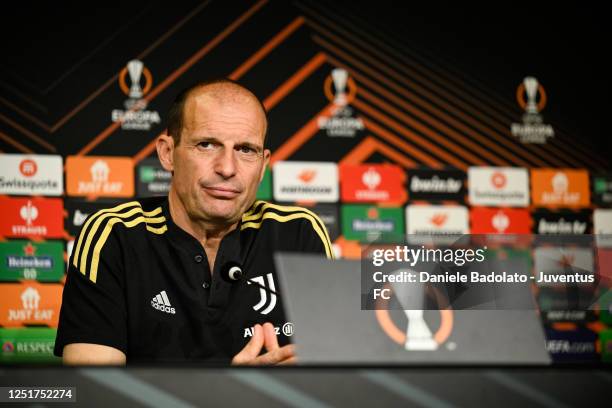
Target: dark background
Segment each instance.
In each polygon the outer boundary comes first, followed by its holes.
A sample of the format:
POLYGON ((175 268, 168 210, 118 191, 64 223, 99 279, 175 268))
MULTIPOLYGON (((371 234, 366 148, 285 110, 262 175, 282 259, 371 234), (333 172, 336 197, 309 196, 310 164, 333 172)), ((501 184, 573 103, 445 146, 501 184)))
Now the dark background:
MULTIPOLYGON (((610 25, 605 22, 606 14, 597 4, 582 2, 497 2, 487 5, 465 2, 437 1, 416 2, 398 1, 306 1, 299 3, 274 0, 265 7, 275 6, 279 21, 291 13, 300 14, 300 4, 316 9, 325 16, 330 11, 343 15, 378 38, 382 39, 401 53, 417 57, 432 69, 452 73, 460 85, 479 90, 513 107, 519 120, 521 112, 514 99, 515 89, 526 75, 534 75, 547 90, 548 104, 542 113, 545 121, 569 135, 568 143, 589 145, 606 159, 609 169, 611 146, 607 120, 611 106, 611 66, 609 61, 610 25)), ((63 1, 47 2, 24 1, 3 3, 0 30, 0 96, 48 123, 53 122, 103 82, 122 68, 126 62, 198 5, 196 1, 134 1, 124 2, 110 0, 93 4, 63 1), (24 95, 34 103, 24 102, 24 95)), ((65 154, 73 154, 83 143, 71 142, 76 138, 91 137, 74 129, 61 129, 55 134, 47 134, 34 126, 33 131, 50 140, 65 154), (61 143, 57 134, 64 135, 61 143)), ((233 19, 253 2, 213 0, 203 13, 225 13, 233 19)), ((174 56, 170 50, 181 53, 178 37, 163 57, 159 55, 146 61, 160 81, 161 61, 171 64, 174 56)), ((172 95, 178 90, 178 82, 165 97, 160 97, 155 107, 164 116, 172 95)), ((218 31, 204 20, 198 27, 203 38, 218 31)), ((0 104, 1 112, 10 117, 15 116, 15 111, 0 104)), ((263 79, 244 79, 256 88, 263 79)), ((84 113, 84 120, 91 122, 93 113, 84 113)), ((102 108, 104 120, 108 119, 108 108, 102 108)), ((115 153, 110 148, 97 153, 115 153)), ((10 146, 2 145, 3 151, 11 151, 10 146)), ((264 22, 258 22, 260 29, 265 31, 264 22)), ((17 115, 21 125, 28 125, 17 115)), ((192 27, 192 38, 198 30, 192 27)))

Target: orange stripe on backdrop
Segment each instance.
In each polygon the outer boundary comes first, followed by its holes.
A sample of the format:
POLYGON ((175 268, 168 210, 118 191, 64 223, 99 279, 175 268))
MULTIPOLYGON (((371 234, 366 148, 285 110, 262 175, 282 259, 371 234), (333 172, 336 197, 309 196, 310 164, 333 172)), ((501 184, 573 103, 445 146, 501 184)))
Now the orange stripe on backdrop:
POLYGON ((334 103, 330 103, 311 119, 299 130, 278 148, 273 153, 270 160, 270 166, 274 165, 275 162, 284 160, 290 156, 316 134, 319 130, 318 120, 320 116, 329 116, 335 107, 334 103))
POLYGON ((34 116, 23 110, 6 99, 0 96, 0 102, 4 104, 12 109, 41 128, 45 131, 50 132, 50 127, 34 116))
MULTIPOLYGON (((444 167, 444 164, 433 157, 424 152, 424 150, 415 147, 378 125, 374 122, 360 115, 360 119, 363 121, 366 128, 374 133, 415 158, 420 160, 420 163, 424 164, 432 168, 439 169, 444 167)), ((450 156, 447 161, 459 168, 466 167, 466 165, 459 161, 455 161, 450 156)), ((411 135, 411 131, 407 131, 407 135, 411 135)), ((412 138, 408 136, 409 141, 412 138)))
MULTIPOLYGON (((570 163, 576 165, 580 164, 574 156, 576 152, 567 150, 553 144, 557 141, 555 139, 544 147, 540 145, 532 144, 519 145, 513 136, 511 136, 509 127, 510 121, 506 121, 508 126, 504 127, 489 120, 486 116, 482 115, 478 116, 478 121, 468 114, 462 117, 462 112, 450 105, 442 103, 442 106, 449 111, 454 113, 476 129, 482 132, 486 135, 490 135, 507 147, 538 166, 543 166, 552 164, 559 166, 566 166, 570 163), (540 157, 544 157, 549 163, 543 162, 540 157), (484 125, 483 122, 489 122, 484 125)), ((415 89, 430 98, 434 97, 425 89, 417 83, 406 79, 406 75, 401 75, 387 68, 390 75, 415 89)), ((345 46, 354 52, 363 55, 363 54, 350 45, 345 46)), ((583 160, 589 161, 589 157, 583 156, 583 160)), ((364 57, 370 60, 375 59, 366 55, 364 57)), ((348 44, 338 38, 337 42, 348 44)), ((337 38, 332 33, 328 36, 337 38)), ((461 101, 455 101, 461 105, 461 101)), ((381 69, 385 69, 384 65, 381 69)), ((473 136, 475 135, 469 132, 473 136)))
MULTIPOLYGON (((319 37, 314 35, 315 42, 328 49, 336 55, 347 61, 352 65, 358 68, 372 77, 376 78, 391 88, 415 102, 424 107, 438 118, 445 121, 482 144, 499 153, 504 157, 514 156, 509 152, 489 138, 483 136, 443 111, 437 108, 422 98, 386 78, 390 76, 403 83, 407 81, 398 74, 392 71, 387 76, 375 71, 326 41, 319 37)), ((481 125, 469 116, 449 105, 416 84, 412 84, 411 86, 423 93, 433 100, 436 100, 443 108, 476 128, 484 131, 487 135, 492 134, 490 130, 486 129, 482 129, 481 125)), ((502 136, 492 133, 504 144, 516 152, 521 154, 535 164, 541 166, 550 165, 528 152, 522 151, 514 144, 502 136)), ((546 157, 551 162, 556 162, 562 165, 550 155, 546 157)))
POLYGON ((373 153, 378 152, 393 160, 398 164, 403 166, 406 168, 413 168, 417 167, 417 163, 408 158, 394 149, 377 140, 371 136, 367 136, 345 156, 339 161, 339 165, 348 164, 360 164, 367 160, 373 153))
POLYGON ((268 112, 270 110, 300 84, 326 61, 325 55, 319 52, 272 93, 262 102, 268 112))
POLYGON ((25 153, 33 153, 35 152, 31 150, 4 133, 0 131, 0 139, 11 145, 21 151, 25 153))
POLYGON ((16 122, 0 113, 0 118, 11 126, 15 129, 19 131, 29 138, 36 142, 48 150, 52 152, 57 152, 56 148, 32 132, 20 125, 16 122))
MULTIPOLYGON (((49 129, 52 133, 62 126, 84 107, 110 86, 110 85, 118 79, 118 73, 108 80, 99 88, 86 98, 63 117, 54 125, 49 129)), ((142 59, 152 51, 183 25, 211 1, 204 2, 197 7, 152 44, 147 49, 137 56, 138 59, 142 59)))
POLYGON ((116 75, 105 82, 99 89, 95 91, 80 103, 76 106, 67 114, 59 120, 56 124, 51 127, 51 133, 54 133, 56 131, 88 104, 96 98, 114 82, 118 79, 118 73, 116 75))
MULTIPOLYGON (((422 160, 424 164, 434 167, 439 168, 443 167, 443 163, 429 155, 425 151, 433 153, 441 160, 449 164, 462 169, 467 168, 467 165, 459 159, 446 152, 434 144, 425 140, 416 134, 380 112, 357 100, 353 100, 353 105, 362 112, 376 119, 400 134, 409 140, 420 145, 422 149, 417 149, 410 147, 413 151, 409 152, 414 156, 422 160)), ((363 118, 364 124, 371 130, 397 145, 405 146, 409 146, 405 141, 387 131, 383 128, 370 120, 363 118)))
MULTIPOLYGON (((292 154, 308 140, 318 132, 318 117, 322 115, 330 115, 334 105, 329 104, 297 132, 279 147, 275 151, 272 155, 270 163, 271 165, 277 161, 283 160, 292 154)), ((324 62, 323 56, 318 54, 302 68, 302 72, 299 71, 295 74, 264 101, 264 105, 268 110, 289 93, 291 89, 301 82, 304 78, 324 62), (296 76, 300 72, 300 76, 296 76)), ((150 155, 155 150, 156 138, 155 138, 133 157, 135 163, 139 162, 150 155)))
MULTIPOLYGON (((328 57, 331 64, 345 68, 362 84, 366 85, 429 124, 453 137, 457 141, 466 145, 480 155, 486 157, 493 163, 499 162, 499 159, 479 145, 440 122, 422 112, 404 101, 370 80, 359 74, 344 64, 332 57, 328 57)), ((475 164, 480 159, 464 149, 454 144, 437 133, 432 131, 391 106, 367 91, 362 87, 360 87, 358 93, 379 106, 383 106, 387 111, 402 119, 402 121, 434 139, 475 164)))
MULTIPOLYGON (((267 3, 267 0, 260 0, 238 18, 193 55, 184 63, 167 77, 148 94, 143 98, 148 102, 152 101, 155 97, 175 81, 181 75, 213 49, 264 5, 267 3)), ((118 121, 110 125, 85 146, 77 155, 84 155, 88 153, 109 136, 121 125, 118 121)))
MULTIPOLYGON (((436 143, 444 146, 451 152, 472 164, 484 164, 483 157, 489 159, 491 163, 500 164, 506 164, 506 160, 501 160, 474 142, 440 123, 437 127, 451 135, 458 143, 457 145, 444 136, 423 125, 409 116, 376 97, 360 87, 359 94, 387 112, 398 118, 403 122, 431 139, 436 143), (472 153, 465 148, 466 146, 472 149, 476 154, 472 153)), ((421 118, 424 120, 429 121, 427 118, 421 118)), ((448 153, 441 151, 446 155, 448 153)))
MULTIPOLYGON (((423 83, 429 81, 429 86, 436 92, 444 96, 458 105, 462 105, 465 100, 469 101, 478 114, 479 109, 483 111, 501 123, 508 122, 500 113, 490 108, 489 105, 493 105, 497 103, 484 93, 478 97, 484 99, 486 103, 476 99, 471 94, 466 94, 466 90, 457 88, 453 82, 439 75, 432 69, 427 67, 413 59, 407 59, 403 54, 398 54, 397 50, 391 49, 388 45, 381 42, 374 38, 369 34, 353 26, 352 30, 368 40, 377 42, 380 49, 340 27, 337 22, 333 22, 311 9, 306 8, 312 13, 317 15, 317 21, 325 21, 327 25, 332 27, 336 32, 340 33, 361 45, 361 47, 385 60, 411 77, 423 83), (404 62, 403 64, 394 59, 380 50, 385 48, 389 52, 395 52, 397 58, 404 62), (446 89, 430 81, 433 79, 444 85, 446 89), (426 74, 421 74, 414 69, 415 65, 421 72, 426 71, 426 74), (452 91, 458 96, 448 93, 447 89, 452 91)), ((307 17, 306 20, 307 24, 328 37, 338 39, 330 31, 324 28, 307 17)), ((481 118, 492 123, 486 116, 481 118)), ((498 105, 498 109, 504 110, 504 107, 498 105)), ((455 80, 455 82, 464 82, 459 80, 455 80)))
MULTIPOLYGON (((439 75, 434 71, 413 60, 408 60, 402 55, 397 56, 406 64, 401 64, 377 48, 358 38, 340 27, 337 22, 333 22, 311 9, 306 8, 312 13, 317 15, 317 21, 326 21, 328 26, 332 26, 335 31, 341 33, 362 45, 360 46, 377 55, 405 73, 411 78, 415 78, 418 82, 426 83, 436 92, 444 96, 449 100, 459 106, 465 105, 464 99, 471 102, 474 115, 484 124, 505 134, 509 131, 508 126, 502 126, 510 123, 511 119, 507 119, 489 106, 497 105, 497 109, 504 111, 509 118, 513 115, 507 111, 507 107, 494 100, 484 93, 480 93, 479 100, 455 86, 453 82, 439 75), (418 66, 421 71, 425 70, 427 74, 420 74, 410 67, 418 66), (444 85, 446 89, 434 83, 432 79, 444 85), (459 97, 447 92, 448 89, 454 91, 459 97), (481 114, 479 111, 483 111, 493 119, 481 114)), ((336 36, 310 19, 306 18, 306 23, 321 33, 335 39, 338 43, 343 41, 336 36)), ((541 153, 539 146, 531 145, 523 146, 537 154, 541 153)), ((372 36, 352 26, 353 30, 372 41, 372 36)), ((385 44, 379 42, 380 48, 386 48, 388 52, 398 52, 391 49, 385 44)), ((536 156, 532 156, 527 153, 527 157, 540 159, 536 156)), ((556 162, 554 154, 550 158, 556 162)), ((463 82, 463 80, 456 79, 455 82, 463 82)), ((373 57, 368 59, 377 60, 373 57)))
MULTIPOLYGON (((262 102, 267 111, 271 109, 296 87, 307 77, 325 62, 325 57, 322 53, 318 53, 279 87, 269 96, 262 102)), ((139 162, 150 155, 155 149, 157 137, 156 137, 139 152, 133 157, 135 163, 139 162)))
POLYGON ((156 150, 156 142, 158 137, 166 133, 164 131, 157 136, 135 155, 134 154, 133 159, 134 165, 138 164, 141 161, 149 156, 152 152, 156 150))
POLYGON ((302 17, 298 17, 277 34, 268 42, 233 72, 230 74, 229 78, 233 80, 237 80, 273 50, 284 41, 304 23, 304 19, 302 17))

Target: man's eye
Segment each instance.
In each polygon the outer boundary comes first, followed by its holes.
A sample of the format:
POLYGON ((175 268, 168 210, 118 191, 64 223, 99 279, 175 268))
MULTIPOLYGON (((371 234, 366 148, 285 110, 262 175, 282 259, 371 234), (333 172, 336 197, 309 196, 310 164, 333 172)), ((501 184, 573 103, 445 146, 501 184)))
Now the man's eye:
POLYGON ((210 149, 214 148, 214 144, 210 142, 199 142, 197 146, 203 149, 210 149))
POLYGON ((255 149, 251 148, 247 146, 240 146, 238 149, 239 152, 242 153, 247 154, 251 154, 256 153, 255 149))

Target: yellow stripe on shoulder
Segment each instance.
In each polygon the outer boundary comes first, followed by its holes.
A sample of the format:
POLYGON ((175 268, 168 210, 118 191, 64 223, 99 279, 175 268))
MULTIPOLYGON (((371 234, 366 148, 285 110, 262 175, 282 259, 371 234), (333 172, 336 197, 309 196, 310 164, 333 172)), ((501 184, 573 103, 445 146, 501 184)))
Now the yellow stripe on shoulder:
POLYGON ((243 223, 250 221, 256 220, 261 218, 264 213, 269 209, 275 209, 275 210, 287 213, 294 213, 301 212, 306 213, 313 217, 321 226, 324 232, 327 241, 331 248, 331 241, 326 228, 324 224, 316 214, 310 210, 306 208, 295 206, 285 206, 271 203, 263 201, 256 201, 253 207, 255 207, 261 203, 265 204, 259 208, 256 213, 253 214, 245 213, 242 218, 243 223))
MULTIPOLYGON (((125 221, 120 217, 115 217, 109 220, 96 243, 93 251, 91 263, 90 278, 95 284, 97 278, 97 274, 99 265, 100 253, 110 234, 114 225, 120 223, 124 225, 128 228, 131 228, 142 223, 146 223, 146 229, 151 232, 157 234, 162 234, 167 231, 167 227, 165 224, 160 227, 156 228, 149 225, 151 223, 161 223, 166 221, 166 217, 162 216, 154 218, 150 217, 140 216, 129 221, 125 221)), ((161 211, 161 207, 158 208, 148 213, 154 213, 159 214, 161 211)), ((144 214, 148 214, 145 211, 144 214)))
MULTIPOLYGON (((291 208, 299 208, 300 212, 296 212, 286 215, 281 215, 274 212, 265 212, 265 209, 262 209, 262 216, 257 218, 251 217, 251 221, 247 221, 241 225, 241 230, 249 228, 257 229, 261 228, 262 223, 267 219, 272 219, 281 222, 286 222, 298 219, 305 219, 309 221, 322 242, 328 259, 333 259, 333 252, 330 240, 324 225, 318 217, 313 213, 306 212, 299 207, 288 207, 291 208)), ((270 204, 271 206, 275 206, 274 204, 270 204)))
POLYGON ((99 210, 90 217, 84 225, 81 230, 79 236, 74 252, 73 257, 73 265, 78 268, 78 259, 80 255, 81 248, 83 244, 87 230, 92 222, 97 218, 105 214, 112 213, 118 213, 128 208, 141 205, 138 201, 132 201, 130 202, 124 203, 111 208, 99 210))
POLYGON ((124 218, 128 218, 138 213, 143 214, 146 216, 155 216, 162 212, 161 206, 149 212, 144 212, 139 202, 137 206, 132 208, 128 211, 121 213, 108 213, 102 214, 96 218, 91 229, 87 234, 87 238, 84 244, 83 251, 80 260, 80 268, 83 273, 92 241, 100 226, 106 219, 115 217, 124 218))
POLYGON ((99 212, 92 218, 93 224, 90 230, 86 231, 82 253, 79 259, 75 257, 72 264, 85 276, 88 270, 87 260, 94 238, 104 221, 108 220, 104 226, 99 238, 96 240, 89 269, 90 273, 90 279, 96 283, 100 253, 114 225, 120 222, 129 228, 144 222, 148 231, 157 234, 164 234, 167 230, 166 224, 152 226, 148 224, 156 224, 163 223, 167 220, 164 216, 154 217, 162 213, 162 208, 158 207, 151 211, 143 211, 141 204, 135 201, 136 206, 125 206, 121 209, 129 209, 125 212, 99 212), (135 215, 140 215, 129 221, 124 221, 125 218, 129 218, 135 215))

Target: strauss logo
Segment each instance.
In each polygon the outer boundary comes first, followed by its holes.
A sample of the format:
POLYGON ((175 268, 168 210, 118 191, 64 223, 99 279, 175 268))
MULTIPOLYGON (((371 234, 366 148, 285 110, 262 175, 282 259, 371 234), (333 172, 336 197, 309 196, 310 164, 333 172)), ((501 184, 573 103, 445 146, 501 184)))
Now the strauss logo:
POLYGON ((31 201, 28 200, 26 206, 21 207, 20 212, 20 216, 25 220, 27 225, 30 226, 32 225, 32 222, 38 218, 38 209, 33 205, 31 201))
POLYGON ((363 184, 367 186, 369 190, 373 190, 379 185, 381 181, 381 177, 379 173, 373 168, 369 168, 366 172, 363 173, 362 180, 363 184))
POLYGON ((508 228, 510 224, 510 220, 508 216, 504 213, 502 211, 498 211, 493 217, 491 221, 493 227, 498 233, 502 233, 508 228))

